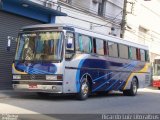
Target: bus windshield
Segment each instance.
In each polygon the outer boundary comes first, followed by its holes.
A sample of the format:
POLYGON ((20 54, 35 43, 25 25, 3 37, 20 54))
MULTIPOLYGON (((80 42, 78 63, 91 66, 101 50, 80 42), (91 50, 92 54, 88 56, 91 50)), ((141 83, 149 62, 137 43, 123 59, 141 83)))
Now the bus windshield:
POLYGON ((156 76, 160 76, 160 60, 159 59, 155 59, 154 62, 154 75, 156 76))
POLYGON ((57 60, 61 60, 62 56, 61 57, 62 47, 62 32, 55 32, 51 31, 53 32, 40 32, 24 33, 20 34, 19 37, 16 53, 15 60, 31 60, 29 61, 44 60, 50 61, 57 60))

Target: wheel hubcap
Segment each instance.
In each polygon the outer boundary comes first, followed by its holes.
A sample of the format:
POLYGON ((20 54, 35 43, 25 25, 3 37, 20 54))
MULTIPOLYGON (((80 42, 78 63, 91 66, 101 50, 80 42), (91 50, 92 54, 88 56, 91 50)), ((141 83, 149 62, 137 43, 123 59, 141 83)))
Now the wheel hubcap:
POLYGON ((85 97, 87 95, 89 90, 88 86, 86 82, 85 81, 82 85, 82 92, 85 97))
POLYGON ((137 91, 137 85, 136 81, 133 81, 133 91, 135 95, 137 91))

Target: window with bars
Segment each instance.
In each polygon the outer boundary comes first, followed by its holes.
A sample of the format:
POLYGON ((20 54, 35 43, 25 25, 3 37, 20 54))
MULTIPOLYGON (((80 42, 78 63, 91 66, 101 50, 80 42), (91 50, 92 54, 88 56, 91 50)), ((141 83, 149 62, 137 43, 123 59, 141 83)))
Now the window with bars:
POLYGON ((99 4, 98 7, 98 15, 101 16, 105 16, 106 3, 106 0, 101 0, 103 1, 97 4, 99 4))
POLYGON ((70 4, 72 4, 72 0, 60 0, 58 1, 64 2, 70 4))

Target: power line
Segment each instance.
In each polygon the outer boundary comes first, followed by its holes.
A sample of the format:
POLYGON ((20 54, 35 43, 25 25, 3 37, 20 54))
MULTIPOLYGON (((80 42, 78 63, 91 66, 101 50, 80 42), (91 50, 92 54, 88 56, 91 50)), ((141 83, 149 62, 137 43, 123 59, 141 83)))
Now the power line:
POLYGON ((157 13, 153 10, 142 4, 141 5, 151 12, 160 17, 160 14, 157 13))
MULTIPOLYGON (((75 12, 80 13, 83 12, 84 13, 84 11, 83 11, 73 8, 72 9, 76 10, 75 12), (79 11, 81 11, 81 12, 79 12, 79 11), (78 11, 77 10, 78 10, 78 11)), ((63 8, 64 10, 71 10, 70 8, 64 7, 62 5, 61 8, 63 8)), ((106 21, 117 26, 119 26, 119 25, 114 23, 114 22, 111 21, 106 21)), ((97 14, 93 14, 95 17, 100 18, 99 16, 97 16, 97 14)), ((99 25, 106 26, 101 24, 99 25)), ((87 13, 85 13, 86 15, 87 13)), ((89 15, 91 15, 90 13, 89 15)), ((102 19, 103 17, 101 17, 102 19)), ((108 20, 106 19, 106 20, 108 20)), ((78 18, 79 19, 79 18, 78 18)))
MULTIPOLYGON (((68 17, 79 20, 90 23, 101 26, 107 27, 111 28, 111 26, 104 25, 93 22, 85 20, 71 16, 68 16, 68 17)), ((114 27, 118 29, 121 27, 114 27)))
MULTIPOLYGON (((113 22, 122 12, 122 11, 116 15, 111 21, 113 22)), ((100 27, 108 25, 110 23, 108 23, 104 25, 94 26, 92 27, 100 27)))
MULTIPOLYGON (((79 13, 83 12, 83 13, 88 11, 85 10, 87 9, 81 9, 84 7, 80 6, 79 7, 78 9, 76 5, 76 9, 73 5, 69 7, 73 7, 72 8, 75 12, 79 13)), ((91 9, 92 12, 88 12, 89 15, 93 14, 94 16, 95 17, 100 18, 98 15, 93 13, 94 12, 98 13, 96 12, 98 11, 92 10, 91 9)), ((62 3, 65 4, 66 4, 67 7, 64 7, 63 5, 61 6, 60 7, 64 9, 65 10, 71 10, 71 8, 68 8, 69 5, 66 3, 62 3)), ((96 23, 85 20, 87 22, 95 24, 109 27, 109 26, 96 23)), ((120 26, 112 21, 109 21, 105 18, 107 21, 108 22, 117 26, 120 26)), ((50 0, 46 0, 52 3, 53 3, 55 4, 53 5, 59 6, 59 5, 59 3, 55 3, 54 2, 50 0)), ((68 17, 72 17, 76 19, 76 17, 70 16, 68 14, 68 17)), ((77 18, 77 19, 81 20, 85 21, 82 19, 77 18)), ((108 19, 112 17, 108 16, 108 19)), ((38 1, 45 2, 41 0, 40 0, 38 1)), ((118 21, 117 17, 116 15, 116 18, 118 21)), ((101 19, 103 18, 102 16, 101 19)), ((86 14, 88 13, 84 13, 86 14)))
MULTIPOLYGON (((99 16, 97 15, 98 14, 97 11, 96 12, 97 14, 91 12, 85 13, 86 11, 86 10, 81 8, 81 9, 74 8, 73 6, 72 9, 76 10, 75 12, 80 13, 82 12, 86 14, 88 14, 90 15, 93 14, 94 15, 94 17, 100 18, 99 17, 104 18, 107 20, 106 18, 111 19, 112 20, 113 19, 113 17, 111 17, 108 15, 105 14, 105 16, 99 16), (80 12, 77 12, 80 11, 80 12), (77 11, 77 10, 79 10, 77 11)), ((112 23, 112 24, 119 26, 118 24, 114 23, 113 21, 108 21, 109 23, 112 23)), ((63 9, 70 10, 71 9, 63 6, 61 6, 63 9)), ((117 19, 118 16, 116 16, 116 18, 117 20, 121 20, 121 19, 117 19)), ((81 7, 81 6, 80 6, 81 7)))
MULTIPOLYGON (((96 27, 102 27, 102 26, 106 27, 110 27, 111 29, 111 26, 106 26, 110 23, 113 24, 117 26, 120 26, 116 24, 111 21, 107 21, 109 22, 106 24, 100 24, 86 20, 75 17, 69 15, 66 17, 69 17, 83 21, 88 22, 99 26, 96 27)), ((114 19, 113 19, 114 21, 117 17, 118 16, 119 16, 120 13, 122 13, 122 10, 114 19)), ((69 10, 71 9, 69 9, 62 7, 64 9, 69 10)), ((115 28, 119 29, 121 27, 115 27, 115 28)), ((80 13, 79 11, 78 13, 80 13)), ((72 14, 73 14, 73 13, 72 12, 72 14)))

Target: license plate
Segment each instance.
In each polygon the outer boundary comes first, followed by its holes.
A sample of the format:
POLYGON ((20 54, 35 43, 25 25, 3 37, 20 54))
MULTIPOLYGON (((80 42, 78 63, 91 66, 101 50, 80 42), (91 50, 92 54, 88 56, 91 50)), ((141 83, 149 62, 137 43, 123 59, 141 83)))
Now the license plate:
POLYGON ((34 89, 37 88, 37 84, 35 83, 30 83, 29 86, 30 89, 34 89))

